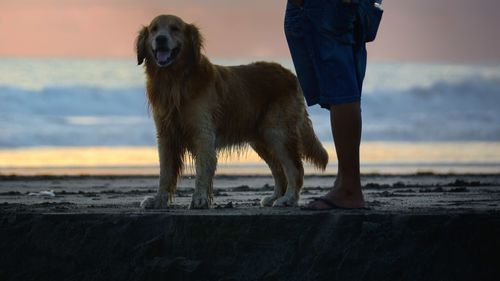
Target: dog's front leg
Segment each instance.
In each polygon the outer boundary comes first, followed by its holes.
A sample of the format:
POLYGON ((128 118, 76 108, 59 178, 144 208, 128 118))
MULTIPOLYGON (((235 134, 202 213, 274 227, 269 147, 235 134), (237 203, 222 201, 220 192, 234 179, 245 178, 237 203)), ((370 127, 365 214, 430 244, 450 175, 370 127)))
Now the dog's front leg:
POLYGON ((172 199, 175 194, 177 180, 182 169, 183 163, 182 156, 183 152, 179 145, 175 145, 176 141, 168 137, 160 136, 158 138, 158 149, 160 164, 160 176, 158 192, 154 197, 146 197, 141 203, 141 207, 145 208, 158 209, 169 208, 172 202, 172 199))
POLYGON ((194 148, 194 157, 196 173, 195 189, 190 206, 191 209, 202 209, 209 208, 212 198, 213 179, 215 172, 217 163, 217 159, 215 145, 215 133, 207 128, 197 136, 194 148))

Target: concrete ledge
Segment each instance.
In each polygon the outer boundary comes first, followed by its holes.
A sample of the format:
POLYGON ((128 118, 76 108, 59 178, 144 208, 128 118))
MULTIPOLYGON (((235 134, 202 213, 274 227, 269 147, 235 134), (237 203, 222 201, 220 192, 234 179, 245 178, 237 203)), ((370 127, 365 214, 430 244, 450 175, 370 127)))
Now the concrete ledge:
POLYGON ((500 271, 500 211, 424 211, 414 212, 334 211, 317 213, 300 211, 255 209, 239 213, 232 210, 211 210, 207 212, 191 212, 184 210, 161 212, 145 212, 116 207, 113 211, 80 213, 15 212, 4 206, 0 214, 0 280, 498 280, 500 271))

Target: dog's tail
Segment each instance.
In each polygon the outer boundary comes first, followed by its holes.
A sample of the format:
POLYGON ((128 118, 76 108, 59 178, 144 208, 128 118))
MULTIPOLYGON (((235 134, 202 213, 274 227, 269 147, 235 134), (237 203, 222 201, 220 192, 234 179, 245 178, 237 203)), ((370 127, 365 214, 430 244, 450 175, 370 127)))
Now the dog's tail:
POLYGON ((311 121, 306 111, 305 113, 304 117, 299 125, 299 131, 301 142, 301 150, 302 158, 314 165, 317 168, 323 171, 325 170, 328 163, 328 154, 327 152, 318 139, 313 129, 311 121))

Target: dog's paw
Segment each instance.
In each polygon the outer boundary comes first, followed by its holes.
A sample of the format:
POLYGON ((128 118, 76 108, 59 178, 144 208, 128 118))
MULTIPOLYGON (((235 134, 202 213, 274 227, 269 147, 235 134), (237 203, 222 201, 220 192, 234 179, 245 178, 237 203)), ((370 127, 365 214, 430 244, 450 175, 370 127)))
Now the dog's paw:
POLYGON ((262 207, 269 207, 273 206, 273 203, 277 200, 278 196, 274 195, 270 195, 272 196, 267 196, 263 198, 262 199, 260 203, 262 207))
POLYGON ((210 200, 205 196, 197 195, 193 195, 191 203, 189 208, 192 209, 208 209, 210 205, 210 200))
POLYGON ((279 198, 275 201, 274 202, 273 207, 297 207, 298 205, 298 199, 293 196, 289 196, 285 195, 285 196, 279 198))
POLYGON ((147 196, 141 201, 140 206, 141 208, 148 209, 163 209, 170 208, 170 201, 168 200, 168 196, 164 194, 158 194, 154 196, 147 196))

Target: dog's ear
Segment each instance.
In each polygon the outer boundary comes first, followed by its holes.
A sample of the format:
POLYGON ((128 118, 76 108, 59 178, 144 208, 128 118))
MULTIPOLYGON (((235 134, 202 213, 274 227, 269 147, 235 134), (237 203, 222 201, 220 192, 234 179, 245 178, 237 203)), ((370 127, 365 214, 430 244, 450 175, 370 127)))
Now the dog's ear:
POLYGON ((148 28, 144 26, 143 26, 139 32, 139 33, 136 39, 136 45, 137 61, 138 65, 141 65, 146 57, 146 39, 148 35, 148 28))
POLYGON ((189 24, 187 27, 188 38, 189 38, 191 42, 192 62, 193 64, 197 64, 200 60, 201 54, 201 50, 203 47, 203 38, 197 26, 193 24, 189 24))

